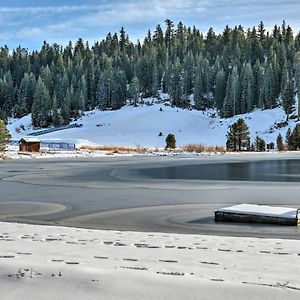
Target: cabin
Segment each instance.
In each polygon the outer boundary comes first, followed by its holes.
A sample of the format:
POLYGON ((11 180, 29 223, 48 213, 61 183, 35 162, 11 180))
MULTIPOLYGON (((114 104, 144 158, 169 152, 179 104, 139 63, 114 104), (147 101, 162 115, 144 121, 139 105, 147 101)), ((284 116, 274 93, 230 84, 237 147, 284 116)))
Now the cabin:
POLYGON ((39 139, 31 137, 25 137, 27 138, 22 138, 19 142, 19 151, 22 152, 40 152, 40 149, 41 143, 39 139))

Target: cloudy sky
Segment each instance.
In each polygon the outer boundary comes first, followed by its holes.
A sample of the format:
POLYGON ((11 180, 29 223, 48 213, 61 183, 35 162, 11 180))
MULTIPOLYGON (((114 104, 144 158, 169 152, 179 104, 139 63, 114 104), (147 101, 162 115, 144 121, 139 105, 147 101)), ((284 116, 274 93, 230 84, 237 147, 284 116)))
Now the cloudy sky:
POLYGON ((181 20, 187 25, 195 25, 204 32, 211 26, 218 32, 222 30, 226 24, 232 26, 241 24, 245 27, 251 27, 258 24, 260 20, 264 21, 266 27, 271 28, 275 24, 281 24, 283 19, 292 26, 295 32, 300 31, 300 0, 294 0, 188 0, 74 0, 70 1, 64 0, 0 0, 0 36, 1 46, 6 44, 11 48, 20 45, 31 50, 40 48, 42 42, 46 40, 51 43, 56 42, 64 45, 69 40, 75 40, 80 37, 91 42, 104 38, 109 31, 116 32, 123 26, 132 39, 143 38, 148 29, 153 30, 158 23, 162 24, 167 17, 176 23, 181 20))

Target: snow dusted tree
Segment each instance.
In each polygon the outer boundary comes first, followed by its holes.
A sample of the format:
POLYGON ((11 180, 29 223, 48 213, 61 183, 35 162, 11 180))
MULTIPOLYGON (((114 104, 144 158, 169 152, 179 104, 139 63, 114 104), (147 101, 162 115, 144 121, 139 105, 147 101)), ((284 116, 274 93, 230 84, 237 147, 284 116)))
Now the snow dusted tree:
POLYGON ((204 90, 202 77, 200 68, 196 72, 196 74, 194 82, 194 95, 195 107, 198 109, 203 109, 204 107, 203 99, 204 97, 204 90))
POLYGON ((60 109, 58 107, 56 94, 55 93, 53 97, 52 110, 52 121, 54 126, 59 126, 63 123, 63 119, 62 118, 60 109))
POLYGON ((241 101, 240 108, 240 113, 245 114, 243 113, 249 112, 252 110, 253 106, 253 100, 254 90, 253 88, 254 84, 254 80, 251 66, 249 63, 245 64, 244 65, 241 72, 241 96, 240 103, 241 101))
POLYGON ((218 110, 221 111, 224 105, 224 101, 226 88, 226 84, 225 73, 223 69, 222 69, 217 73, 216 77, 215 96, 215 104, 218 110))
POLYGON ((102 72, 99 78, 97 87, 96 92, 96 102, 98 106, 102 109, 110 108, 111 106, 111 90, 112 82, 110 74, 107 72, 102 72))
POLYGON ((276 95, 274 89, 274 87, 276 84, 273 66, 270 63, 267 67, 264 81, 263 85, 264 97, 264 103, 265 108, 274 108, 276 105, 276 95))
POLYGON ((140 86, 138 78, 135 75, 129 85, 129 87, 128 92, 130 101, 135 105, 133 106, 137 106, 138 100, 139 102, 140 94, 140 86))
POLYGON ((40 76, 37 83, 36 90, 34 96, 34 100, 32 108, 32 122, 34 127, 46 127, 50 125, 51 117, 51 109, 50 96, 47 88, 41 78, 40 76))
POLYGON ((236 66, 234 66, 227 82, 226 93, 225 99, 224 102, 223 113, 224 117, 231 117, 238 113, 240 111, 239 106, 239 80, 238 71, 236 66))
POLYGON ((291 114, 294 103, 295 102, 294 97, 294 84, 292 80, 290 79, 288 79, 288 80, 282 94, 282 100, 283 108, 286 114, 287 118, 288 121, 289 119, 289 115, 291 114))
POLYGON ((172 73, 170 91, 171 98, 173 102, 173 104, 180 107, 184 106, 184 93, 183 95, 184 87, 184 81, 182 68, 178 59, 174 65, 173 65, 172 69, 172 73))

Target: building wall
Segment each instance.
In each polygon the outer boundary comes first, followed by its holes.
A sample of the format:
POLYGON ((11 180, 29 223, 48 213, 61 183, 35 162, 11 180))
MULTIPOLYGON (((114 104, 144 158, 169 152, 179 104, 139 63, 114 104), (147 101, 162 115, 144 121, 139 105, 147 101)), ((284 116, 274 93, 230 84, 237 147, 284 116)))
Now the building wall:
POLYGON ((21 140, 19 144, 19 150, 22 152, 40 152, 40 143, 37 142, 33 143, 29 143, 25 141, 23 141, 21 140))

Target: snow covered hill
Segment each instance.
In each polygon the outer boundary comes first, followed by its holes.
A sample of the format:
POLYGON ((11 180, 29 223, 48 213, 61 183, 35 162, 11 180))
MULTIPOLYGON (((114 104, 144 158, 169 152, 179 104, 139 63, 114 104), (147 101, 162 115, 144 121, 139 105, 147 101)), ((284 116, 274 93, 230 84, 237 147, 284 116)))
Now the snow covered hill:
MULTIPOLYGON (((225 145, 228 126, 241 117, 246 121, 250 129, 252 141, 258 135, 266 140, 266 142, 276 142, 276 137, 280 131, 284 138, 288 127, 294 128, 296 121, 290 120, 289 125, 280 129, 276 128, 276 124, 284 122, 286 118, 285 114, 282 108, 278 108, 269 110, 257 110, 251 113, 242 115, 227 119, 222 119, 213 111, 208 111, 204 112, 195 110, 190 110, 170 107, 164 104, 156 104, 149 106, 146 105, 137 107, 126 106, 119 110, 115 111, 102 111, 96 110, 88 112, 75 122, 84 125, 81 127, 45 134, 38 137, 42 140, 49 141, 62 141, 75 143, 78 145, 113 145, 155 147, 159 148, 165 146, 165 138, 168 133, 172 133, 176 136, 177 146, 181 146, 191 143, 203 144, 208 146, 225 145), (158 136, 161 131, 163 136, 158 136)), ((31 116, 28 115, 18 120, 11 120, 8 128, 12 136, 13 140, 17 140, 34 131, 31 124, 31 116)))

